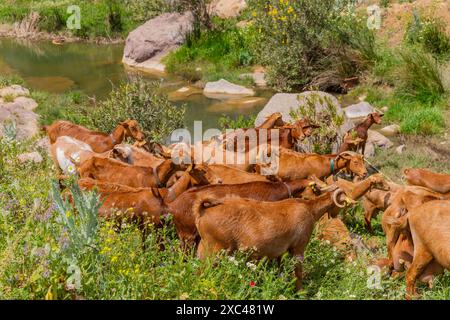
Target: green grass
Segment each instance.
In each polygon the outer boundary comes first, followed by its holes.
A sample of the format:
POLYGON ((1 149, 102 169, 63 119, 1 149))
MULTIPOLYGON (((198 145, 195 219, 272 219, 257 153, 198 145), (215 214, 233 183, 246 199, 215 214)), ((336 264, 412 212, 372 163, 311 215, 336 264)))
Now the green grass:
MULTIPOLYGON (((329 245, 313 237, 306 251, 304 266, 304 290, 296 294, 293 274, 294 260, 286 255, 280 264, 266 261, 248 263, 245 253, 238 253, 232 258, 222 255, 211 261, 200 262, 193 254, 183 254, 179 249, 179 244, 172 226, 158 231, 154 230, 148 238, 146 251, 142 251, 140 234, 135 225, 129 223, 122 226, 121 233, 114 232, 112 223, 100 219, 91 247, 77 247, 75 257, 70 253, 63 223, 54 209, 48 209, 52 201, 50 190, 52 178, 55 174, 51 161, 44 150, 38 150, 45 156, 41 164, 21 164, 16 160, 17 155, 33 148, 33 140, 21 143, 0 141, 1 158, 0 191, 0 211, 3 217, 0 222, 0 299, 71 299, 75 297, 90 299, 404 299, 404 278, 394 279, 382 275, 381 289, 368 289, 367 282, 370 274, 367 268, 377 257, 385 255, 384 240, 378 220, 375 224, 375 241, 379 246, 374 252, 368 251, 362 252, 354 262, 345 261, 340 253, 329 245), (80 287, 76 289, 69 288, 74 270, 80 270, 80 287), (157 235, 162 238, 166 249, 158 251, 157 235)), ((435 299, 447 299, 450 285, 450 277, 448 273, 438 278, 433 289, 420 288, 424 298, 435 299)), ((367 240, 372 237, 363 228, 361 208, 357 208, 346 215, 346 220, 350 230, 367 240)))
POLYGON ((124 37, 133 29, 147 20, 155 16, 168 10, 168 6, 159 0, 140 0, 136 1, 102 0, 98 1, 69 0, 38 1, 36 0, 5 0, 0 5, 0 22, 11 23, 20 21, 33 11, 40 13, 39 29, 45 31, 53 33, 62 31, 72 35, 84 38, 95 38, 99 37, 116 38, 124 37), (80 7, 81 19, 81 29, 71 30, 67 29, 66 22, 71 14, 67 13, 67 8, 71 5, 77 5, 80 7))
POLYGON ((252 81, 247 78, 241 78, 239 74, 250 72, 249 66, 253 63, 253 58, 248 43, 248 32, 244 29, 238 29, 235 27, 226 27, 222 30, 204 32, 197 38, 193 36, 188 37, 188 41, 177 50, 169 54, 165 61, 168 72, 179 75, 191 81, 201 80, 206 81, 215 81, 223 78, 229 81, 242 84, 251 84, 252 81))

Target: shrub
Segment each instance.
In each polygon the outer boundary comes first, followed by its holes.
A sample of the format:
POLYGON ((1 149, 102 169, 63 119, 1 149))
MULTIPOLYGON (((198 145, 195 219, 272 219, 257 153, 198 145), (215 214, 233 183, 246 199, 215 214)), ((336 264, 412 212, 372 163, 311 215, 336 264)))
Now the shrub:
POLYGON ((436 60, 431 55, 426 53, 422 49, 413 47, 414 48, 404 48, 399 51, 399 53, 401 64, 398 70, 399 84, 402 89, 411 94, 417 96, 420 101, 434 101, 440 98, 446 91, 443 83, 443 79, 440 66, 436 60))
POLYGON ((361 58, 366 59, 373 56, 373 35, 352 12, 347 10, 348 1, 320 0, 303 0, 299 1, 285 0, 272 0, 268 1, 258 0, 252 0, 249 5, 253 10, 252 14, 257 37, 255 50, 261 63, 269 67, 268 74, 269 83, 279 91, 291 91, 295 89, 302 89, 313 84, 323 90, 334 89, 339 86, 343 78, 356 73, 363 67, 361 58))
POLYGON ((94 108, 89 110, 89 115, 91 119, 93 126, 104 132, 111 132, 119 122, 129 119, 133 119, 139 122, 147 138, 157 142, 161 142, 174 130, 183 127, 185 110, 184 107, 177 107, 173 105, 168 101, 167 96, 159 92, 160 82, 148 82, 139 78, 130 82, 124 82, 112 91, 107 99, 101 102, 94 108))
POLYGON ((308 118, 314 123, 321 125, 318 129, 315 130, 315 134, 310 137, 306 138, 302 144, 306 144, 306 150, 301 150, 304 152, 312 152, 322 154, 328 154, 332 152, 333 146, 340 138, 337 131, 344 121, 344 115, 337 115, 337 108, 333 102, 329 97, 322 97, 314 94, 306 97, 305 104, 296 110, 291 111, 290 115, 295 120, 303 118, 308 118), (316 105, 326 105, 323 111, 318 113, 316 110, 316 105))
POLYGON ((446 24, 442 21, 435 18, 426 18, 422 21, 420 17, 416 11, 414 11, 412 20, 409 24, 405 36, 406 42, 412 44, 420 44, 427 52, 432 54, 438 58, 448 58, 450 55, 450 38, 446 31, 446 24))

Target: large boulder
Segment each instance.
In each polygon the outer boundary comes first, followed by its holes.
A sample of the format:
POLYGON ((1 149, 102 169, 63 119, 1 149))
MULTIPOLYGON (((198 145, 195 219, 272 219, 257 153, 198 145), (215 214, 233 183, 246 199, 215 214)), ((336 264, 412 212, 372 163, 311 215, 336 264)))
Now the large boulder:
POLYGON ((175 49, 184 42, 186 34, 192 30, 194 18, 191 12, 186 12, 182 14, 178 13, 169 13, 163 14, 148 21, 131 32, 127 37, 124 51, 123 62, 128 65, 148 70, 164 71, 164 66, 160 61, 166 54, 175 49))
POLYGON ((233 18, 239 16, 242 10, 246 8, 247 6, 246 0, 213 0, 210 5, 210 13, 219 17, 225 19, 233 18))
POLYGON ((359 119, 365 117, 371 113, 375 112, 375 109, 367 102, 363 101, 359 103, 351 105, 345 108, 344 109, 347 118, 354 120, 355 119, 359 119))
POLYGON ((229 95, 233 95, 252 96, 255 94, 254 90, 238 85, 232 83, 223 79, 218 80, 220 81, 210 82, 206 83, 203 93, 207 96, 212 94, 212 97, 217 94, 229 95))
POLYGON ((31 110, 37 108, 37 104, 33 99, 22 96, 30 95, 28 89, 15 85, 0 89, 0 95, 16 97, 13 102, 5 103, 0 101, 0 136, 4 135, 5 126, 11 126, 15 127, 16 139, 19 140, 24 140, 32 137, 39 132, 39 127, 38 122, 39 116, 31 110))

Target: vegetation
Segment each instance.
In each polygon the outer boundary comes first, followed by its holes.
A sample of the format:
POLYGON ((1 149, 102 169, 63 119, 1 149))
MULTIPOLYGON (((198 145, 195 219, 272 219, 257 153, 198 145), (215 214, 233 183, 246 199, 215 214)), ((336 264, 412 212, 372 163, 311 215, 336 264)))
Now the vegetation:
POLYGON ((230 81, 245 84, 249 84, 249 80, 245 78, 240 77, 240 74, 249 72, 249 67, 253 62, 253 58, 249 44, 250 32, 244 28, 238 28, 223 21, 223 24, 215 30, 203 33, 197 36, 193 33, 187 36, 186 44, 168 56, 165 60, 167 71, 181 76, 191 81, 203 80, 204 81, 214 81, 224 78, 230 81))
POLYGON ((105 132, 111 132, 119 122, 129 119, 133 119, 138 120, 147 138, 156 142, 162 142, 173 130, 183 127, 185 110, 184 107, 176 107, 169 102, 167 96, 162 94, 158 91, 159 87, 159 82, 148 82, 141 79, 138 79, 131 82, 125 82, 111 92, 109 98, 101 102, 95 107, 85 111, 87 116, 91 119, 93 127, 105 132))
POLYGON ((111 38, 124 37, 133 29, 146 20, 170 9, 163 0, 128 0, 124 1, 116 0, 85 1, 79 0, 75 0, 71 1, 63 0, 41 1, 37 0, 4 0, 0 5, 0 22, 15 22, 20 21, 26 17, 30 12, 38 12, 41 18, 38 26, 40 30, 53 33, 62 31, 71 35, 86 38, 106 37, 111 38), (67 27, 67 21, 73 13, 67 10, 70 5, 77 5, 80 9, 81 21, 80 19, 81 28, 70 30, 67 27))
MULTIPOLYGON (((304 290, 296 294, 293 274, 294 261, 286 255, 280 263, 265 261, 249 261, 244 252, 231 257, 223 255, 211 261, 200 262, 193 253, 184 254, 180 250, 173 226, 153 231, 146 241, 147 248, 143 252, 140 233, 134 224, 124 221, 118 233, 115 223, 97 218, 97 196, 91 193, 81 193, 71 186, 74 200, 73 206, 62 200, 57 188, 52 185, 50 177, 55 175, 51 160, 42 149, 36 148, 33 141, 18 142, 1 139, 0 144, 0 209, 2 216, 0 228, 0 298, 5 299, 243 299, 403 299, 405 290, 403 276, 396 279, 383 275, 381 279, 381 288, 368 289, 367 284, 372 271, 368 267, 376 257, 385 255, 384 240, 379 217, 374 225, 375 238, 364 230, 361 208, 357 208, 344 215, 350 231, 369 243, 372 249, 361 252, 353 263, 343 259, 342 254, 314 236, 306 251, 304 266, 305 273, 304 290), (17 155, 35 148, 45 156, 41 164, 21 164, 17 159, 17 155), (158 237, 162 238, 165 250, 159 251, 158 237)), ((450 171, 448 164, 430 160, 429 156, 409 152, 402 156, 392 157, 391 153, 379 154, 374 162, 387 174, 399 171, 399 166, 417 165, 450 171)), ((422 286, 424 299, 449 299, 450 273, 438 277, 431 290, 422 286)))

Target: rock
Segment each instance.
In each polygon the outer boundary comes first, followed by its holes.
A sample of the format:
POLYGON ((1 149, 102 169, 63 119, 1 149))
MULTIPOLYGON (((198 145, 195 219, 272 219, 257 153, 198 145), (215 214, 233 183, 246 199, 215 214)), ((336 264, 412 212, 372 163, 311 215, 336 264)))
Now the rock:
POLYGON ((192 13, 186 12, 182 14, 176 13, 167 13, 159 16, 148 21, 131 32, 127 37, 124 51, 123 62, 127 65, 150 71, 164 72, 165 68, 161 61, 163 57, 183 43, 185 39, 185 35, 192 30, 193 23, 194 19, 192 13))
POLYGON ((374 143, 366 143, 365 149, 364 152, 364 156, 365 158, 369 158, 375 156, 375 147, 374 143))
POLYGON ((168 96, 169 100, 174 101, 183 100, 193 95, 200 94, 202 94, 202 89, 192 86, 186 86, 168 94, 168 96))
POLYGON ((35 152, 20 154, 18 157, 19 162, 21 163, 30 162, 37 163, 41 163, 43 160, 42 156, 37 152, 35 150, 35 152))
POLYGON ((362 101, 360 103, 348 106, 349 107, 344 108, 345 113, 347 118, 352 119, 357 119, 365 117, 369 114, 375 111, 375 110, 368 102, 362 101))
POLYGON ((4 97, 8 96, 16 98, 17 97, 24 96, 28 96, 29 94, 29 90, 19 85, 11 85, 11 86, 0 89, 0 97, 4 98, 4 97))
POLYGON ((385 106, 381 108, 381 110, 384 114, 385 113, 390 109, 386 106, 385 106))
MULTIPOLYGON (((23 140, 31 138, 39 132, 39 127, 38 122, 39 116, 32 111, 38 105, 32 98, 17 97, 13 103, 0 104, 0 136, 3 136, 3 132, 6 122, 12 122, 15 124, 16 132, 16 140, 23 140)), ((11 86, 12 90, 17 94, 29 94, 28 90, 19 86, 11 86)))
POLYGON ((406 147, 405 145, 401 145, 399 146, 395 149, 396 153, 401 154, 402 154, 406 147))
POLYGON ((247 7, 247 4, 245 0, 213 0, 210 5, 209 12, 213 15, 219 16, 220 18, 227 19, 237 17, 241 12, 241 11, 247 7))
POLYGON ((376 146, 384 148, 389 148, 393 146, 393 143, 386 137, 380 133, 376 131, 368 129, 368 137, 366 145, 372 143, 376 146))
POLYGON ((256 93, 253 90, 239 85, 234 84, 226 80, 222 79, 215 82, 210 82, 206 83, 203 93, 207 96, 216 94, 235 95, 252 96, 256 93))
POLYGON ((392 136, 398 134, 400 131, 400 126, 395 124, 384 127, 378 131, 381 131, 379 132, 387 136, 392 136))
POLYGON ((243 21, 238 21, 240 22, 236 23, 236 27, 239 28, 245 28, 251 25, 253 23, 247 20, 241 20, 243 21))
POLYGON ((30 98, 24 97, 18 97, 13 100, 15 101, 10 103, 4 104, 4 108, 21 109, 19 108, 24 109, 30 111, 34 110, 38 105, 36 101, 30 98))
POLYGON ((50 149, 50 141, 48 137, 44 137, 40 139, 35 143, 35 145, 37 148, 41 148, 47 151, 51 150, 50 149))

